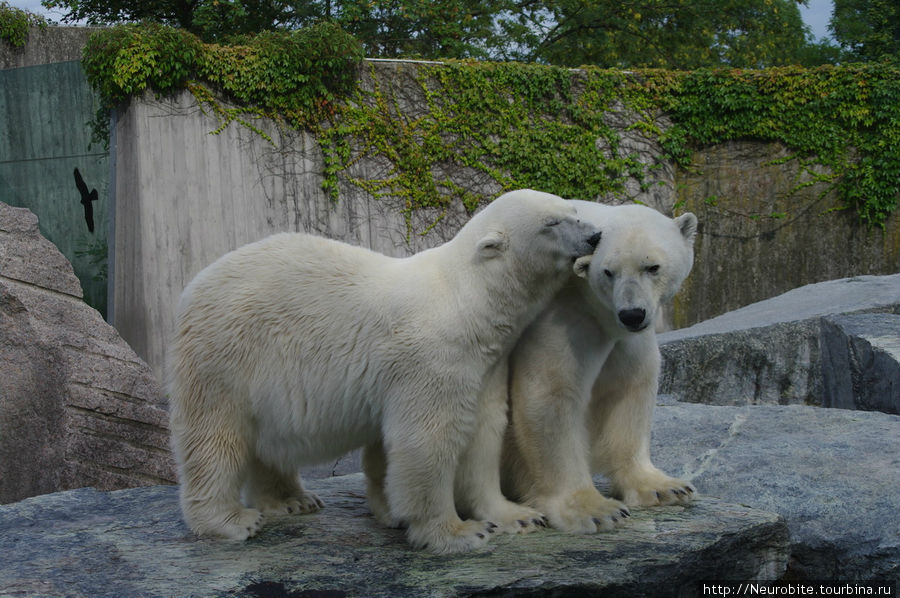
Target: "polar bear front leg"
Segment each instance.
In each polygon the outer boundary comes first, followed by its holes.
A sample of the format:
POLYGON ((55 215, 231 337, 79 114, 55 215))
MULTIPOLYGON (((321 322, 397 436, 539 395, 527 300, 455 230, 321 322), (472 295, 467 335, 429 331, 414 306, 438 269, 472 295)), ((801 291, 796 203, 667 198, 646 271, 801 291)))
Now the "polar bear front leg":
POLYGON ((592 447, 592 468, 605 474, 611 481, 614 495, 630 506, 646 506, 689 503, 697 496, 696 490, 690 482, 667 475, 652 464, 650 456, 650 438, 653 410, 655 406, 660 360, 655 337, 648 333, 622 340, 611 353, 594 386, 589 418, 592 447))
POLYGON ((508 360, 503 357, 487 376, 481 395, 474 437, 462 455, 455 479, 455 503, 460 511, 477 519, 487 520, 498 524, 501 531, 512 533, 527 533, 547 526, 548 522, 542 513, 532 508, 510 501, 502 494, 500 476, 500 464, 503 441, 508 425, 508 360))
MULTIPOLYGON (((630 516, 627 507, 620 502, 603 496, 593 484, 588 459, 589 445, 585 423, 588 401, 587 393, 579 375, 586 368, 577 355, 562 354, 568 343, 551 343, 562 355, 548 368, 544 344, 521 344, 514 356, 514 375, 511 382, 512 414, 513 425, 507 443, 504 465, 511 490, 516 498, 521 498, 544 514, 553 528, 576 533, 593 533, 612 529, 630 516)), ((550 331, 542 337, 552 339, 550 331)))
POLYGON ((324 507, 324 503, 318 496, 304 488, 298 473, 293 471, 284 472, 262 462, 259 458, 255 458, 250 466, 246 490, 247 503, 259 509, 264 515, 305 514, 317 512, 324 507))
POLYGON ((533 421, 524 426, 521 419, 517 420, 515 433, 519 438, 520 459, 528 462, 527 470, 531 475, 529 487, 523 494, 527 503, 545 514, 552 528, 575 533, 593 533, 610 530, 631 516, 627 506, 619 501, 605 497, 594 486, 587 459, 586 432, 582 421, 561 424, 558 418, 566 415, 556 410, 558 417, 541 422, 533 421), (545 428, 547 424, 560 427, 554 431, 532 432, 529 439, 522 438, 528 428, 545 428))
POLYGON ((426 408, 433 410, 425 418, 408 411, 403 414, 403 424, 387 422, 384 427, 384 443, 387 460, 385 490, 390 518, 406 523, 408 541, 416 548, 422 548, 437 554, 467 552, 484 546, 497 526, 490 521, 461 520, 454 505, 454 477, 463 445, 470 437, 471 418, 453 418, 443 409, 447 406, 437 407, 429 404, 426 408))

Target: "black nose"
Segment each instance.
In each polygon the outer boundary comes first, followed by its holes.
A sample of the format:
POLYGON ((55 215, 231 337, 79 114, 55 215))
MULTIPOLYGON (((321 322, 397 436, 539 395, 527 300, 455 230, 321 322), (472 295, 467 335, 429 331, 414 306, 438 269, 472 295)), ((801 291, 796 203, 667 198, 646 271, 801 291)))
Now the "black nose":
POLYGON ((596 248, 601 238, 601 232, 598 232, 593 235, 587 239, 587 243, 593 248, 596 248))
POLYGON ((626 309, 618 311, 618 316, 623 325, 630 329, 635 330, 640 328, 644 321, 646 314, 645 310, 641 308, 635 308, 631 309, 626 309))

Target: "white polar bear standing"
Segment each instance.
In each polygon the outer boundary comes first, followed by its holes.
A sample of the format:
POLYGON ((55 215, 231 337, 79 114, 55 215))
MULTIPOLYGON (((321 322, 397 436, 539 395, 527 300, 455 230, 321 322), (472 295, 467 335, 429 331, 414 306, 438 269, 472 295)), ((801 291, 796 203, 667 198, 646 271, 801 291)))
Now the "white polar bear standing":
MULTIPOLYGON (((384 448, 388 463, 378 480, 380 518, 407 524, 410 543, 440 553, 470 550, 485 543, 494 523, 460 520, 454 508, 453 483, 459 457, 473 433, 481 388, 498 360, 509 352, 519 334, 570 277, 575 257, 589 255, 599 240, 598 228, 577 221, 575 206, 555 196, 526 190, 504 194, 473 217, 450 242, 407 258, 391 258, 368 250, 304 234, 278 234, 231 252, 202 271, 186 288, 179 304, 174 345, 170 360, 170 422, 184 519, 195 532, 243 540, 257 532, 264 513, 312 512, 324 505, 303 487, 296 468, 332 459, 365 444, 384 448)), ((507 502, 498 517, 535 513, 507 502)))
POLYGON ((544 513, 554 528, 585 533, 609 529, 629 515, 628 506, 690 502, 696 493, 688 482, 667 476, 652 464, 649 454, 651 418, 655 403, 661 362, 655 330, 661 302, 672 298, 692 268, 697 218, 688 212, 673 220, 643 205, 609 206, 575 200, 580 217, 602 229, 602 240, 593 255, 577 260, 576 274, 538 318, 527 328, 510 357, 511 424, 504 443, 503 487, 506 494, 544 513), (604 497, 593 485, 592 472, 604 473, 611 482, 613 495, 623 502, 604 497))

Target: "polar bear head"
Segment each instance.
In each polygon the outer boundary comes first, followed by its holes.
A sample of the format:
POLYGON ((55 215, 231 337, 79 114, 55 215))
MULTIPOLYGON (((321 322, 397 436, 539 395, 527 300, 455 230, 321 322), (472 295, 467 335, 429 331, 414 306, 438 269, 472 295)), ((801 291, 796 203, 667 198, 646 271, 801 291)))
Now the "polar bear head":
MULTIPOLYGON (((573 202, 548 193, 524 189, 507 193, 497 198, 471 219, 460 233, 461 238, 468 236, 474 243, 476 261, 490 269, 492 262, 516 262, 512 270, 530 277, 540 278, 542 274, 569 276, 572 263, 579 257, 590 255, 600 240, 599 227, 580 220, 573 202), (502 256, 506 256, 507 260, 497 260, 502 256)), ((498 267, 509 269, 509 263, 498 267)))
POLYGON ((693 263, 693 244, 697 229, 697 218, 690 212, 673 219, 642 205, 606 206, 589 202, 575 201, 579 213, 585 221, 595 224, 601 229, 603 240, 592 255, 579 258, 574 265, 575 273, 586 280, 596 300, 614 315, 617 326, 631 332, 638 332, 654 325, 661 303, 671 299, 678 290, 690 271, 693 263))

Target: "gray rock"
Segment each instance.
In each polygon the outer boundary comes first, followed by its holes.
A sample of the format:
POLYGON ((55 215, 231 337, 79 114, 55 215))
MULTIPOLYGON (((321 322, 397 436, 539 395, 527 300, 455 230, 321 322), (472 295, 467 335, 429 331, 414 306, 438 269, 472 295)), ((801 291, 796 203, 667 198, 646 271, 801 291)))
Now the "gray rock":
POLYGON ((81 288, 70 264, 54 246, 39 234, 37 219, 29 210, 0 203, 0 363, 4 363, 0 384, 0 502, 8 502, 43 493, 84 486, 111 489, 175 481, 174 468, 168 444, 167 416, 164 400, 151 371, 94 309, 81 300, 81 288))
POLYGON ((697 596, 699 579, 774 579, 786 566, 788 538, 784 522, 776 515, 706 497, 689 508, 669 507, 636 511, 627 524, 613 532, 585 537, 545 530, 524 536, 502 535, 493 539, 485 551, 442 558, 408 548, 402 531, 382 528, 367 511, 362 473, 309 483, 328 505, 316 515, 272 517, 258 536, 243 544, 194 537, 180 521, 176 488, 162 486, 104 493, 85 489, 32 498, 0 509, 0 595, 29 595, 79 597, 166 596, 373 596, 397 597, 570 595, 697 596))
POLYGON ((823 366, 823 406, 878 411, 896 414, 900 413, 900 314, 863 314, 825 318, 821 322, 821 342, 823 366))
POLYGON ((900 581, 900 499, 896 490, 900 485, 900 416, 879 413, 800 406, 716 406, 665 402, 657 407, 654 430, 654 463, 671 474, 692 480, 701 494, 781 514, 787 522, 791 537, 791 555, 788 576, 801 579, 865 580, 882 579, 900 581))
POLYGON ((822 367, 820 347, 821 319, 827 316, 866 312, 900 313, 900 274, 888 276, 866 276, 836 280, 804 286, 767 300, 752 304, 690 327, 661 334, 659 338, 664 361, 659 392, 676 394, 682 401, 715 404, 821 404, 823 393, 822 367))

